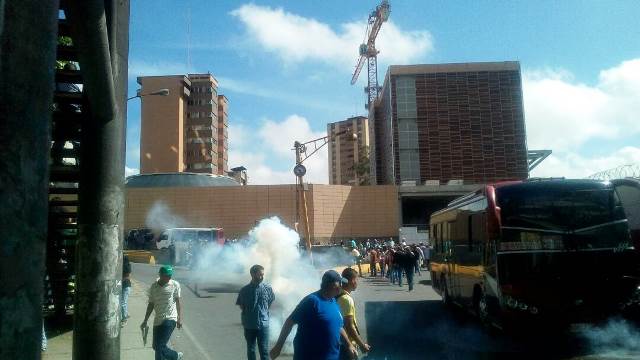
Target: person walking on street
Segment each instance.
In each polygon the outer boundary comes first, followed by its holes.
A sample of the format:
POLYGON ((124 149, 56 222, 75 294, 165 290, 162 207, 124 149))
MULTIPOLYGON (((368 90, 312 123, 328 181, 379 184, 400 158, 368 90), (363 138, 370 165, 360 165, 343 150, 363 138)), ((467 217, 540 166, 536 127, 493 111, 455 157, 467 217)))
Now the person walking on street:
POLYGON ((253 265, 250 270, 251 282, 240 290, 236 303, 241 309, 241 320, 244 330, 244 334, 247 345, 247 358, 250 360, 256 360, 256 342, 257 342, 261 360, 269 360, 269 354, 268 344, 269 340, 269 309, 275 298, 273 291, 270 285, 264 283, 264 268, 260 265, 253 265))
POLYGON ((159 277, 151 286, 148 292, 149 299, 144 320, 141 325, 141 328, 146 328, 148 319, 153 311, 155 313, 153 327, 153 339, 152 344, 155 351, 155 360, 179 360, 183 358, 183 353, 172 350, 167 344, 175 328, 181 329, 182 325, 181 289, 179 283, 172 279, 174 269, 170 266, 162 266, 159 271, 159 277))
MULTIPOLYGON (((353 268, 345 268, 342 273, 342 277, 348 280, 348 282, 342 284, 342 292, 338 295, 337 300, 344 322, 344 328, 353 347, 359 347, 361 351, 366 353, 370 351, 370 346, 362 340, 357 322, 355 304, 351 294, 357 289, 357 280, 358 274, 353 268)), ((350 352, 348 347, 342 345, 340 353, 340 360, 351 360, 358 359, 358 355, 355 355, 350 352)))
POLYGON ((413 245, 412 248, 413 253, 415 258, 416 258, 415 263, 415 272, 419 275, 417 276, 421 276, 421 270, 420 270, 423 258, 423 254, 422 251, 419 246, 413 245))
POLYGON ((380 249, 379 251, 379 255, 380 273, 381 277, 385 278, 385 266, 386 256, 386 252, 384 249, 380 249))
POLYGON ((351 252, 351 255, 353 258, 354 265, 357 265, 360 276, 362 276, 361 271, 361 254, 356 247, 354 247, 351 252))
POLYGON ((414 286, 414 272, 416 257, 409 247, 404 247, 403 252, 402 250, 403 255, 400 262, 401 272, 404 271, 405 275, 406 274, 409 291, 412 291, 414 286))
POLYGON ((320 290, 312 293, 303 298, 292 313, 286 320, 276 343, 270 352, 271 358, 275 360, 280 354, 283 346, 294 325, 298 325, 293 344, 294 348, 293 360, 339 360, 341 340, 345 343, 350 353, 357 354, 356 350, 351 343, 343 327, 343 319, 335 298, 341 293, 341 284, 348 282, 334 270, 329 270, 323 273, 320 290))
POLYGON ((121 324, 124 325, 129 318, 128 307, 128 300, 131 290, 131 282, 130 278, 131 272, 131 264, 127 255, 124 255, 123 260, 122 290, 121 295, 120 301, 121 307, 121 324))
POLYGON ((370 274, 370 276, 375 277, 377 276, 377 270, 378 256, 378 251, 374 248, 373 247, 369 253, 370 274))

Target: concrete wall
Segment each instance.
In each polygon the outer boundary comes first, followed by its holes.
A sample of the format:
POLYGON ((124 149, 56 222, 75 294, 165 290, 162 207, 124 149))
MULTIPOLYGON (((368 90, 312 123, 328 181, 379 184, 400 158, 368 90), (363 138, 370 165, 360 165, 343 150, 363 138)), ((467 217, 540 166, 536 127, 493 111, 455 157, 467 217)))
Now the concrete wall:
MULTIPOLYGON (((295 185, 263 185, 265 186, 166 188, 129 188, 126 192, 125 230, 146 226, 147 215, 155 203, 164 203, 168 208, 170 213, 185 220, 184 226, 202 227, 207 226, 215 226, 224 227, 226 236, 233 237, 245 235, 261 219, 272 216, 279 216, 287 226, 293 227, 296 209, 295 185)), ((310 185, 307 193, 310 227, 314 243, 323 243, 329 240, 354 237, 398 236, 398 195, 396 186, 365 186, 355 187, 336 185, 310 185)))

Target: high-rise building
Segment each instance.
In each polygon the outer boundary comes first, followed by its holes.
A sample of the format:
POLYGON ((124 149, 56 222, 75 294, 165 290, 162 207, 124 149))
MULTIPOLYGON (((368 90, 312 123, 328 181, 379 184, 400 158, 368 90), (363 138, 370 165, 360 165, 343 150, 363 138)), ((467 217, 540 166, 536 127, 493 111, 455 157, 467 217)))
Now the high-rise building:
POLYGON ((140 170, 141 174, 164 172, 195 172, 222 175, 226 174, 228 154, 228 121, 227 117, 228 101, 225 96, 217 94, 218 82, 211 74, 190 74, 188 75, 158 76, 139 77, 137 82, 141 85, 142 105, 140 155, 140 170), (169 90, 169 96, 145 96, 143 95, 165 88, 169 90))
POLYGON ((449 64, 389 66, 382 90, 370 114, 372 133, 372 177, 377 184, 437 184, 482 183, 512 179, 524 179, 528 177, 527 153, 520 68, 519 62, 493 62, 449 64))
POLYGON ((344 185, 360 185, 369 183, 369 136, 368 121, 366 117, 362 116, 355 116, 339 122, 331 123, 327 124, 327 133, 329 137, 329 180, 330 184, 344 185), (346 131, 348 132, 338 136, 336 134, 346 131), (355 133, 356 137, 352 137, 355 133))
POLYGON ((218 120, 217 124, 218 132, 218 157, 217 161, 218 165, 218 169, 222 169, 225 174, 228 170, 228 99, 223 95, 218 95, 218 120))

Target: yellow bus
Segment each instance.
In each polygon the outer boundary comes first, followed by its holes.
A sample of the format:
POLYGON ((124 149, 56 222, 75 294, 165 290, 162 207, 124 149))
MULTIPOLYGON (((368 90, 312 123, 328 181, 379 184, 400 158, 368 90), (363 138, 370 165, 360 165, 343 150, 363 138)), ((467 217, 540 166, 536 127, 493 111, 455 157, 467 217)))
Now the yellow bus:
MULTIPOLYGON (((622 206, 615 181, 549 179, 498 183, 485 186, 476 192, 454 200, 447 208, 430 215, 430 236, 433 246, 430 270, 434 289, 440 294, 445 304, 455 304, 472 311, 485 323, 501 327, 535 321, 560 321, 565 324, 586 321, 619 312, 639 298, 640 272, 639 239, 631 235, 625 210, 622 206)), ((635 187, 636 194, 640 194, 640 187, 635 187)))

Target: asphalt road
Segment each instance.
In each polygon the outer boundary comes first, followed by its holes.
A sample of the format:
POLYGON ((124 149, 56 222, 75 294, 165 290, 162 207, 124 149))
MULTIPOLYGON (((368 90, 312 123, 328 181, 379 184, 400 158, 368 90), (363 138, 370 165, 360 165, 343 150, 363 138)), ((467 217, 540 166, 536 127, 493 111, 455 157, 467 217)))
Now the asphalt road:
MULTIPOLYGON (((498 332, 489 332, 480 326, 476 320, 461 310, 445 308, 440 302, 440 298, 433 290, 427 274, 423 273, 422 277, 416 276, 416 289, 409 293, 406 286, 391 285, 386 279, 362 277, 358 290, 354 293, 357 309, 359 326, 373 350, 365 359, 372 360, 449 359, 461 360, 492 359, 640 359, 640 332, 637 328, 614 326, 595 333, 596 339, 587 340, 578 330, 560 333, 544 332, 515 337, 498 332)), ((185 359, 245 359, 245 347, 239 311, 235 304, 238 287, 231 285, 200 288, 198 297, 190 283, 188 270, 178 268, 174 278, 182 283, 184 307, 184 329, 175 331, 171 342, 175 348, 185 353, 185 359)), ((133 275, 135 279, 149 285, 155 280, 158 266, 134 264, 133 275)), ((291 356, 282 356, 285 360, 291 356)))

